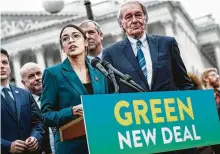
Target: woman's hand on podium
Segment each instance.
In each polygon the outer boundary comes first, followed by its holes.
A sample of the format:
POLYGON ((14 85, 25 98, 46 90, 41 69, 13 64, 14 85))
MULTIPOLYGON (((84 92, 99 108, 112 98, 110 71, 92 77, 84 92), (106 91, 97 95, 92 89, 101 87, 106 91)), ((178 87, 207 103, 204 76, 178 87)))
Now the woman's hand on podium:
POLYGON ((82 115, 83 113, 83 111, 82 104, 77 105, 72 107, 72 111, 73 115, 82 115))

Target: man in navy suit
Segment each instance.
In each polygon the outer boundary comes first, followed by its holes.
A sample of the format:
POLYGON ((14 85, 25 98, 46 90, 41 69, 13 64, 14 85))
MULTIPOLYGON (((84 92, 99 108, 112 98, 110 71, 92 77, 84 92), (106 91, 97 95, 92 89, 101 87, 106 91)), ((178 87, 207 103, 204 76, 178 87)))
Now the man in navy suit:
MULTIPOLYGON (((182 60, 180 56, 180 52, 177 43, 173 37, 157 36, 150 36, 146 34, 145 29, 148 20, 146 8, 140 3, 138 2, 128 2, 122 5, 118 15, 118 20, 121 27, 125 33, 127 37, 123 40, 114 44, 103 51, 103 59, 109 62, 117 69, 123 73, 131 76, 134 81, 140 85, 147 91, 159 91, 186 90, 193 89, 193 85, 188 77, 186 69, 182 60)), ((118 82, 119 84, 121 94, 122 93, 134 92, 136 91, 118 82)))
POLYGON ((1 70, 1 153, 5 154, 14 153, 36 154, 39 153, 39 147, 40 149, 42 139, 44 134, 43 125, 41 121, 40 114, 36 108, 36 103, 30 93, 20 88, 9 85, 9 78, 11 71, 9 63, 9 56, 6 50, 1 48, 1 64, 0 62, 1 70))
MULTIPOLYGON (((124 74, 130 75, 134 81, 147 91, 167 91, 182 90, 186 90, 195 89, 189 78, 185 67, 180 55, 180 52, 177 43, 173 37, 157 36, 150 36, 146 34, 145 29, 148 19, 147 12, 143 4, 136 2, 128 2, 123 4, 119 10, 118 17, 118 21, 121 27, 125 33, 127 37, 123 40, 114 44, 103 51, 103 59, 111 63, 111 65, 124 74)), ((124 93, 137 92, 137 91, 127 86, 120 83, 118 78, 116 78, 118 82, 119 86, 119 92, 124 93)), ((184 151, 168 152, 169 153, 174 153, 183 154, 194 153, 194 150, 182 150, 184 151)), ((109 90, 112 92, 112 89, 109 90)))

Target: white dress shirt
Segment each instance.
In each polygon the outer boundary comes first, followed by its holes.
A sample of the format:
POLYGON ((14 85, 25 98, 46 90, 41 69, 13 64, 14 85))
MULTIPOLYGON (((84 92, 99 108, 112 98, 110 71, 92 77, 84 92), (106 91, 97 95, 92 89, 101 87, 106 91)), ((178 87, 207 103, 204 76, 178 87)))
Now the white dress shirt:
MULTIPOLYGON (((150 89, 151 89, 152 77, 153 68, 152 67, 152 63, 150 51, 149 45, 146 37, 146 36, 145 32, 144 35, 139 39, 142 43, 141 48, 143 52, 146 63, 147 75, 147 81, 150 89)), ((131 46, 133 50, 135 56, 137 57, 137 49, 138 51, 136 44, 137 40, 128 36, 128 38, 131 44, 131 46)))

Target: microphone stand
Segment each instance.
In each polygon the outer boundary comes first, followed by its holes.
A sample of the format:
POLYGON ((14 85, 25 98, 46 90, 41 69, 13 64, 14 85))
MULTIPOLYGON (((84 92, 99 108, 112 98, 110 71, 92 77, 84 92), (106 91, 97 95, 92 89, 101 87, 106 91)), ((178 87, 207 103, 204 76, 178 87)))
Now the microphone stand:
MULTIPOLYGON (((119 82, 120 82, 129 87, 134 89, 139 92, 146 92, 140 85, 136 84, 128 74, 126 74, 122 76, 118 76, 121 78, 119 78, 119 82)), ((119 87, 116 80, 114 75, 114 71, 112 69, 108 68, 109 75, 111 79, 112 83, 113 82, 115 93, 118 93, 119 89, 119 87)))
MULTIPOLYGON (((140 92, 146 92, 146 90, 145 90, 139 85, 132 80, 131 76, 128 75, 128 74, 124 74, 126 75, 123 75, 123 79, 121 79, 126 81, 131 85, 132 85, 132 88, 133 88, 140 92)), ((126 83, 126 85, 127 85, 127 84, 126 83)), ((130 86, 130 87, 131 87, 131 86, 130 86)))
POLYGON ((139 85, 133 81, 131 77, 127 74, 125 74, 125 75, 116 69, 108 62, 103 60, 101 63, 103 66, 109 70, 111 70, 119 77, 119 81, 128 86, 140 92, 146 92, 146 90, 145 90, 139 85))
POLYGON ((131 84, 125 80, 121 78, 120 79, 119 81, 127 86, 136 90, 139 92, 146 92, 142 90, 141 90, 135 86, 131 84))
POLYGON ((119 87, 115 78, 115 77, 114 73, 112 69, 108 69, 109 77, 110 77, 114 87, 114 93, 118 93, 119 91, 119 87))

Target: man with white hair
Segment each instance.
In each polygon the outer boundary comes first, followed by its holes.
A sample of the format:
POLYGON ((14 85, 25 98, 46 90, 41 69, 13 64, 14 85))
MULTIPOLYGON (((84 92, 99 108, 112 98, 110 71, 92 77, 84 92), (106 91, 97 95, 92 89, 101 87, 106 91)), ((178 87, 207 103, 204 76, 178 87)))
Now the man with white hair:
MULTIPOLYGON (((120 8, 118 15, 118 21, 120 26, 126 35, 125 39, 114 44, 103 50, 103 59, 111 64, 115 68, 124 74, 127 74, 132 77, 132 79, 144 89, 148 92, 159 91, 193 90, 194 89, 193 85, 187 74, 187 71, 181 57, 177 42, 176 42, 175 38, 166 36, 151 36, 147 34, 146 28, 148 20, 148 14, 146 9, 144 5, 137 1, 131 1, 123 4, 120 8)), ((136 90, 127 86, 120 82, 120 78, 116 77, 119 87, 119 93, 128 93, 137 92, 136 90)), ((191 149, 189 150, 185 150, 168 152, 166 153, 173 154, 190 154, 194 153, 195 149, 191 149)), ((109 84, 109 91, 113 92, 111 84, 109 84)))
MULTIPOLYGON (((40 102, 42 101, 40 101, 42 89, 42 70, 39 64, 34 63, 32 62, 31 62, 24 64, 20 71, 21 77, 21 81, 26 89, 31 93, 35 100, 40 110, 41 107, 40 102)), ((42 148, 42 152, 47 153, 45 154, 54 153, 54 139, 53 134, 51 129, 48 129, 46 126, 45 131, 44 142, 42 148)))
POLYGON ((23 65, 23 66, 20 71, 21 77, 21 81, 26 89, 31 92, 31 93, 34 97, 35 98, 39 98, 41 94, 42 90, 42 71, 41 66, 35 63, 30 62, 23 65))
MULTIPOLYGON (((103 60, 108 61, 111 65, 124 74, 130 75, 134 81, 147 91, 163 91, 186 90, 190 90, 195 89, 187 74, 187 71, 181 57, 179 48, 175 38, 167 36, 148 35, 146 29, 147 24, 148 20, 148 14, 146 9, 144 5, 137 1, 131 1, 123 4, 120 9, 118 15, 118 21, 120 26, 126 35, 125 39, 114 44, 104 49, 103 54, 103 60)), ((116 78, 119 84, 119 92, 122 93, 135 92, 137 91, 121 83, 119 78, 116 78)), ((111 89, 108 91, 112 92, 111 89)))

